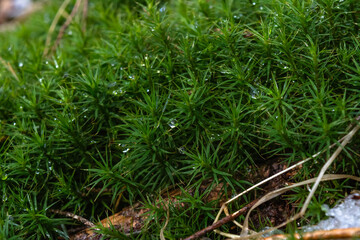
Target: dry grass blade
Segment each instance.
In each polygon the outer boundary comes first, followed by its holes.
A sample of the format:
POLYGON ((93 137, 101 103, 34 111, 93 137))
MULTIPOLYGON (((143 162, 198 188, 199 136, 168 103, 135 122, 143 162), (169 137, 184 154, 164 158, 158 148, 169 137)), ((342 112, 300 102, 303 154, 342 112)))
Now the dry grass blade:
POLYGON ((95 227, 95 224, 84 218, 80 216, 69 212, 65 212, 60 210, 52 209, 50 209, 51 212, 68 217, 72 218, 84 224, 89 227, 95 227))
POLYGON ((86 20, 88 12, 88 0, 84 0, 83 5, 82 20, 82 32, 84 33, 86 30, 86 20))
MULTIPOLYGON (((185 240, 189 240, 196 239, 211 231, 216 229, 228 222, 232 221, 237 218, 237 217, 242 215, 248 211, 253 205, 255 205, 258 200, 258 199, 255 200, 249 203, 239 210, 234 213, 231 214, 214 223, 210 226, 207 227, 203 229, 184 239, 185 240)), ((221 235, 227 235, 227 233, 222 233, 221 231, 221 235)))
MULTIPOLYGON (((318 184, 323 180, 324 173, 340 153, 342 150, 352 138, 359 129, 360 126, 357 122, 355 128, 353 123, 349 126, 354 128, 345 136, 339 140, 340 145, 334 153, 329 159, 323 167, 315 181, 312 181, 315 183, 300 212, 282 224, 271 230, 273 230, 295 220, 300 217, 303 216, 312 197, 317 188, 318 184)), ((298 163, 270 177, 258 183, 234 197, 225 203, 223 205, 219 211, 217 215, 213 225, 218 221, 220 217, 223 210, 228 217, 227 204, 235 200, 244 194, 284 173, 296 167, 301 165, 319 155, 328 149, 330 149, 339 143, 335 143, 330 146, 315 154, 311 157, 301 161, 298 163)), ((248 230, 247 228, 248 224, 245 220, 243 231, 241 236, 246 235, 248 230)), ((227 234, 217 230, 216 233, 223 235, 227 234)), ((272 193, 280 195, 276 190, 272 193)), ((360 117, 359 115, 355 120, 359 121, 360 117)), ((252 238, 259 234, 251 235, 252 238)), ((240 223, 236 225, 241 226, 240 223)), ((262 203, 256 203, 260 205, 262 203)), ((244 238, 248 238, 248 236, 244 238)))
POLYGON ((3 66, 8 69, 8 70, 19 83, 19 79, 16 73, 9 62, 7 62, 2 58, 0 56, 0 61, 3 66))
POLYGON ((67 18, 65 22, 60 29, 58 35, 52 48, 51 50, 52 54, 56 49, 60 43, 61 40, 65 32, 65 31, 68 27, 72 21, 74 17, 78 11, 81 4, 82 0, 77 0, 74 7, 73 8, 71 13, 67 18))
POLYGON ((70 2, 70 0, 65 0, 61 6, 60 7, 53 20, 48 32, 46 39, 45 47, 44 49, 43 56, 47 56, 47 54, 48 54, 51 42, 51 38, 52 34, 53 33, 58 22, 61 16, 63 16, 65 12, 65 8, 67 7, 70 2))
POLYGON ((160 233, 160 238, 161 240, 165 240, 164 231, 166 228, 169 222, 170 212, 169 213, 169 208, 168 204, 165 205, 166 211, 166 220, 164 226, 161 228, 160 233))
MULTIPOLYGON (((243 231, 239 237, 235 239, 246 239, 254 237, 258 237, 265 233, 275 230, 278 228, 283 226, 292 221, 297 219, 299 217, 299 213, 294 216, 289 220, 287 222, 283 223, 280 225, 275 227, 259 233, 253 234, 246 236, 242 235, 247 233, 248 226, 248 222, 251 211, 253 210, 260 205, 286 192, 294 188, 316 182, 319 178, 317 177, 302 182, 293 184, 293 185, 282 188, 269 193, 262 197, 249 211, 246 217, 244 222, 243 231)), ((360 177, 352 176, 353 175, 333 174, 327 174, 322 177, 321 181, 325 181, 343 179, 345 178, 354 180, 360 182, 360 177)))
POLYGON ((360 125, 356 125, 345 138, 344 140, 327 162, 325 164, 322 168, 312 189, 303 206, 300 213, 302 215, 304 214, 311 200, 311 199, 315 192, 322 178, 326 171, 332 163, 344 148, 352 138, 355 134, 360 128, 360 125))

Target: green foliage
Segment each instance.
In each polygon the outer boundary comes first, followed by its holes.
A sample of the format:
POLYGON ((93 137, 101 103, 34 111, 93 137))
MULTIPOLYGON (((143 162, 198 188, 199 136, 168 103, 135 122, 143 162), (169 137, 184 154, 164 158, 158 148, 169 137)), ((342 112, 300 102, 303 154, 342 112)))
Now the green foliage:
MULTIPOLYGON (((82 33, 81 18, 76 18, 66 31, 60 45, 52 57, 46 58, 42 54, 48 29, 62 1, 54 1, 11 32, 0 33, 0 56, 13 67, 18 79, 14 77, 5 64, 0 66, 0 186, 2 199, 0 233, 0 239, 34 239, 66 237, 70 222, 55 215, 48 209, 59 209, 83 216, 95 222, 116 211, 118 195, 123 194, 120 206, 137 201, 155 197, 159 191, 173 185, 198 188, 203 180, 211 179, 216 183, 225 183, 233 192, 244 189, 248 186, 248 169, 256 164, 266 163, 268 159, 283 159, 291 163, 313 154, 337 141, 346 132, 346 128, 360 112, 360 55, 358 35, 359 2, 354 0, 343 1, 327 0, 308 1, 282 0, 234 1, 200 0, 160 1, 92 1, 89 6, 86 31, 82 33)), ((170 222, 164 233, 166 238, 182 238, 212 223, 216 212, 215 203, 203 203, 200 195, 185 196, 179 200, 188 206, 187 211, 170 206, 170 222)), ((332 168, 332 172, 359 175, 359 141, 357 137, 332 168)), ((143 232, 134 238, 158 237, 166 211, 152 207, 155 218, 143 232)), ((311 164, 305 165, 294 180, 315 176, 329 151, 311 164)), ((99 230, 112 239, 122 239, 124 235, 111 229, 99 230)), ((293 192, 289 199, 304 199, 304 189, 293 192)), ((323 201, 318 201, 312 208, 308 216, 316 216, 323 201)), ((343 189, 343 184, 325 183, 325 189, 343 189)), ((340 194, 329 194, 330 190, 320 193, 326 196, 338 198, 340 194)), ((63 23, 62 19, 56 27, 54 35, 63 23)), ((153 199, 146 206, 151 208, 153 199)))

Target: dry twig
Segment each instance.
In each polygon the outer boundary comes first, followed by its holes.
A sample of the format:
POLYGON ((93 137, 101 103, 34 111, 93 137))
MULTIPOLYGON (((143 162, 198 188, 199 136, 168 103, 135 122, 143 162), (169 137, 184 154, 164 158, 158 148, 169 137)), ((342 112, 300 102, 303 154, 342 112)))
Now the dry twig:
POLYGON ((170 213, 168 204, 165 205, 165 206, 167 214, 166 219, 166 221, 163 227, 161 228, 160 233, 160 239, 162 240, 166 240, 164 236, 164 230, 165 230, 168 223, 169 223, 170 213))
POLYGON ((71 13, 67 18, 65 22, 60 29, 57 37, 51 51, 52 53, 55 52, 55 51, 59 44, 66 30, 72 21, 74 17, 78 11, 82 0, 77 0, 73 8, 71 13))
MULTIPOLYGON (((205 228, 186 238, 183 240, 189 240, 196 239, 213 230, 223 225, 228 222, 233 221, 233 220, 247 212, 249 209, 257 203, 258 199, 256 199, 245 206, 236 212, 232 214, 230 214, 222 219, 213 223, 212 225, 205 228)), ((224 206, 223 204, 223 206, 222 209, 224 206)))
POLYGON ((360 228, 349 228, 345 229, 341 229, 323 230, 300 234, 297 233, 293 235, 286 235, 282 234, 278 235, 274 235, 269 237, 264 238, 261 240, 281 240, 290 239, 288 238, 292 237, 295 239, 311 240, 326 239, 341 239, 352 238, 356 238, 360 237, 360 228))
POLYGON ((82 19, 82 32, 85 33, 86 29, 86 20, 88 12, 88 0, 84 0, 83 6, 82 19))
POLYGON ((51 42, 51 36, 54 31, 57 24, 61 16, 63 16, 65 12, 65 8, 67 7, 70 2, 70 0, 65 0, 59 9, 54 18, 48 32, 47 36, 44 50, 43 55, 43 56, 47 56, 47 54, 48 54, 51 42))
MULTIPOLYGON (((286 225, 291 222, 296 220, 304 215, 311 200, 320 182, 324 180, 325 178, 325 172, 331 164, 336 158, 352 138, 355 134, 360 128, 360 125, 356 125, 345 137, 343 141, 342 141, 340 145, 333 154, 328 160, 322 168, 318 176, 317 177, 313 187, 300 211, 298 214, 296 214, 288 220, 281 224, 273 228, 268 229, 269 232, 286 225)), ((244 227, 242 231, 241 236, 245 236, 247 233, 248 219, 248 215, 244 223, 244 227)), ((351 176, 348 176, 348 178, 353 179, 360 182, 360 178, 355 177, 351 176)), ((255 235, 250 235, 247 237, 251 237, 255 235)))
POLYGON ((89 227, 95 227, 95 224, 84 218, 78 215, 76 215, 70 212, 67 212, 55 209, 50 209, 50 213, 51 212, 68 217, 72 218, 88 226, 89 227))
POLYGON ((2 58, 0 56, 0 61, 3 66, 8 69, 8 70, 19 83, 19 79, 16 73, 9 62, 7 62, 2 58))
MULTIPOLYGON (((348 175, 332 175, 332 179, 328 179, 330 175, 323 175, 328 168, 359 129, 360 125, 357 123, 355 127, 345 136, 339 140, 340 145, 334 153, 330 158, 325 164, 321 170, 317 178, 312 179, 299 183, 293 185, 288 187, 276 190, 266 195, 251 206, 251 209, 248 214, 244 223, 242 233, 240 238, 238 238, 239 236, 221 232, 222 231, 214 230, 225 223, 233 220, 242 213, 234 217, 241 209, 237 212, 233 214, 228 213, 227 205, 244 194, 261 185, 275 178, 288 171, 297 167, 314 158, 318 156, 325 151, 337 145, 338 143, 333 144, 327 148, 315 154, 311 157, 301 161, 294 165, 266 179, 244 191, 243 192, 224 203, 219 211, 213 224, 210 226, 192 235, 185 239, 194 239, 199 237, 212 230, 219 234, 230 237, 231 238, 246 239, 253 237, 258 237, 266 232, 270 232, 291 222, 304 215, 305 212, 310 201, 320 182, 326 180, 337 179, 341 176, 353 179, 360 182, 360 178, 348 175), (253 209, 262 203, 267 201, 273 198, 294 187, 309 183, 315 183, 302 208, 300 212, 285 222, 280 225, 263 232, 245 236, 248 231, 248 218, 251 211, 253 209), (219 221, 220 216, 223 210, 227 216, 219 221)), ((360 115, 356 119, 358 122, 360 119, 360 115)), ((352 127, 355 125, 352 124, 348 127, 352 127)), ((241 227, 237 222, 236 224, 241 227)))

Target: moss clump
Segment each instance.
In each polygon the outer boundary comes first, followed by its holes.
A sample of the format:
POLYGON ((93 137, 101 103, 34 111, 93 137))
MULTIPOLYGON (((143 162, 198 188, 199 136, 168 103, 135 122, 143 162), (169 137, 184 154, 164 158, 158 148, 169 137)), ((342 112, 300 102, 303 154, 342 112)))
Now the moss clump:
MULTIPOLYGON (((3 239, 12 237, 25 239, 66 237, 70 222, 53 215, 48 209, 59 209, 80 215, 94 222, 116 211, 114 207, 119 194, 124 194, 120 206, 136 201, 155 198, 160 190, 175 184, 198 187, 205 178, 226 183, 234 191, 248 187, 247 170, 252 166, 274 158, 294 162, 311 155, 332 144, 345 133, 346 128, 359 113, 360 85, 358 13, 360 2, 354 0, 344 1, 325 0, 307 1, 263 0, 253 1, 210 0, 152 1, 106 1, 90 2, 84 33, 81 17, 75 17, 54 53, 48 57, 42 57, 48 29, 62 1, 53 1, 13 31, 0 33, 0 53, 3 60, 0 69, 0 166, 2 199, 0 232, 3 239), (91 187, 112 190, 98 195, 88 191, 91 187), (16 78, 9 70, 9 65, 13 68, 16 78)), ((215 213, 215 204, 203 207, 200 196, 188 196, 181 200, 190 204, 189 210, 172 209, 170 222, 165 231, 165 237, 180 239, 212 223, 215 213)), ((331 171, 359 175, 358 139, 346 147, 346 154, 333 166, 331 171)), ((317 164, 307 164, 296 177, 302 179, 317 173, 324 159, 320 156, 317 164)), ((162 223, 154 220, 139 236, 158 236, 162 223)), ((326 188, 331 189, 324 198, 335 197, 343 191, 344 184, 327 183, 326 188)), ((292 199, 303 199, 304 190, 292 194, 292 199)), ((53 39, 65 20, 61 19, 56 27, 53 39)), ((159 220, 166 212, 153 210, 159 220)), ((65 9, 70 12, 73 5, 65 9)))

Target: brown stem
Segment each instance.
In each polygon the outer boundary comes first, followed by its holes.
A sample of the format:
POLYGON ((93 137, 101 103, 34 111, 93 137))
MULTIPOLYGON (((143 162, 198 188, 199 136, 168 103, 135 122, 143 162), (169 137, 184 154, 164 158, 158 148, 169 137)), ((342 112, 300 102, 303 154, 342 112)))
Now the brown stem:
POLYGON ((83 7, 82 22, 82 32, 85 33, 86 27, 86 20, 88 12, 88 0, 84 0, 83 7))
POLYGON ((248 211, 252 206, 258 202, 258 199, 255 199, 255 200, 251 202, 236 212, 223 218, 215 223, 203 229, 184 239, 185 240, 189 240, 196 239, 213 230, 220 227, 221 226, 228 222, 232 221, 239 216, 242 215, 248 211))
POLYGON ((78 215, 76 215, 70 212, 67 212, 55 209, 50 209, 49 211, 57 214, 72 218, 90 227, 95 227, 95 224, 84 218, 78 215))
POLYGON ((59 33, 57 37, 53 47, 52 48, 52 52, 54 52, 59 44, 65 32, 65 31, 68 27, 72 21, 76 13, 78 12, 80 4, 81 4, 81 0, 77 0, 70 15, 68 17, 65 22, 62 26, 59 31, 59 33))

